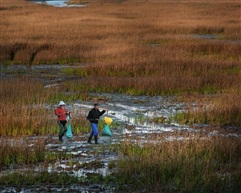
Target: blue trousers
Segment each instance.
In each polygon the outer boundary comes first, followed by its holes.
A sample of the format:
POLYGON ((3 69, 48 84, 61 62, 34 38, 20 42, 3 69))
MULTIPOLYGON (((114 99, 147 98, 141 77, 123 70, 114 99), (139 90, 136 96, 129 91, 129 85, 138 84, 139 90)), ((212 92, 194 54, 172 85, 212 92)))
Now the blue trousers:
POLYGON ((92 130, 91 135, 94 136, 92 135, 97 136, 98 136, 98 124, 96 123, 90 123, 91 125, 92 130))

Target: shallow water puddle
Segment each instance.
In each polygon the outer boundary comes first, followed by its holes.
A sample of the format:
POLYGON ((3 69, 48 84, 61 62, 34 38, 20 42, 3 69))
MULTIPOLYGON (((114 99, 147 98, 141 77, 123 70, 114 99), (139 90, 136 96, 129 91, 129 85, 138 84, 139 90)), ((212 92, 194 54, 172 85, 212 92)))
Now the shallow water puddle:
POLYGON ((72 76, 63 75, 63 69, 70 68, 77 68, 77 66, 71 65, 36 65, 32 66, 20 65, 12 65, 8 66, 0 65, 0 79, 2 80, 17 79, 22 76, 26 76, 30 79, 37 80, 41 81, 44 85, 45 88, 47 88, 59 86, 59 83, 67 81, 79 80, 83 78, 82 77, 72 76))
MULTIPOLYGON (((101 108, 107 108, 109 112, 105 115, 112 118, 116 122, 122 124, 121 128, 122 134, 131 133, 141 133, 139 132, 148 133, 158 133, 166 131, 181 130, 192 130, 191 128, 186 126, 182 126, 176 123, 164 124, 158 124, 153 121, 153 118, 161 118, 167 120, 176 113, 185 111, 188 107, 184 104, 178 103, 174 101, 175 97, 164 98, 160 96, 156 97, 140 96, 142 97, 132 97, 127 95, 109 94, 103 94, 99 97, 105 97, 109 98, 108 102, 101 104, 101 108)), ((87 116, 88 109, 92 108, 92 104, 87 104, 84 102, 76 102, 73 106, 78 109, 82 109, 82 113, 84 111, 87 116)), ((193 107, 195 108, 195 104, 193 107)))
MULTIPOLYGON (((120 143, 124 140, 141 145, 152 142, 153 143, 157 143, 161 141, 184 140, 192 139, 200 131, 190 127, 180 125, 176 123, 166 123, 164 122, 160 124, 156 123, 152 120, 155 117, 162 117, 167 120, 176 113, 185 111, 189 108, 186 104, 177 102, 176 101, 175 97, 164 97, 158 96, 154 97, 144 96, 132 96, 120 94, 111 94, 107 93, 98 95, 99 98, 108 98, 108 102, 100 103, 100 108, 107 108, 108 112, 101 119, 105 116, 111 117, 116 128, 111 128, 114 136, 110 138, 99 135, 99 145, 91 145, 86 142, 88 135, 80 136, 76 139, 68 140, 66 138, 63 144, 47 144, 46 149, 53 152, 66 152, 72 155, 73 157, 61 163, 57 163, 53 164, 48 167, 48 171, 66 171, 72 173, 70 174, 84 177, 91 173, 106 175, 110 174, 113 171, 108 168, 110 161, 115 161, 119 159, 117 154, 111 147, 111 145, 120 143)), ((92 102, 80 101, 74 101, 71 104, 67 104, 66 108, 73 113, 73 116, 87 116, 88 112, 93 106, 92 102)), ((221 134, 206 131, 205 136, 220 135, 221 134)), ((196 104, 192 104, 192 108, 196 108, 196 104)), ((100 127, 98 131, 102 131, 100 127)), ((204 132, 205 128, 201 131, 204 132)))
POLYGON ((218 34, 194 34, 190 35, 190 38, 193 39, 198 39, 209 40, 213 40, 224 43, 229 44, 241 44, 241 40, 237 40, 233 39, 235 40, 227 39, 222 39, 222 35, 218 34))
POLYGON ((60 7, 86 7, 86 4, 68 4, 68 0, 34 0, 34 2, 41 4, 46 4, 51 6, 60 7))
POLYGON ((6 186, 0 187, 0 192, 3 193, 13 193, 17 192, 24 193, 37 193, 35 192, 42 193, 51 192, 55 193, 58 192, 63 193, 61 192, 78 193, 109 193, 114 192, 110 190, 106 190, 106 188, 98 184, 88 186, 86 185, 72 184, 70 185, 64 185, 66 186, 58 185, 40 185, 30 186, 26 186, 22 188, 19 186, 12 187, 6 186))
MULTIPOLYGON (((176 113, 185 111, 191 106, 184 103, 177 102, 176 97, 167 97, 157 96, 153 97, 145 96, 132 96, 120 94, 114 94, 104 93, 102 94, 92 94, 93 97, 104 98, 108 98, 107 102, 100 102, 100 109, 108 108, 108 112, 100 118, 103 119, 106 115, 113 119, 112 137, 99 136, 99 145, 91 144, 87 143, 88 134, 80 136, 75 136, 70 140, 65 137, 63 143, 59 145, 57 134, 55 136, 29 137, 28 141, 29 146, 34 146, 39 139, 47 140, 46 150, 53 154, 62 153, 70 155, 67 158, 50 163, 46 165, 43 164, 38 167, 35 167, 35 171, 41 171, 46 170, 49 172, 66 172, 73 176, 84 177, 84 178, 90 175, 99 175, 106 176, 111 174, 116 169, 109 166, 111 163, 116 162, 120 157, 113 147, 113 144, 119 144, 123 141, 134 143, 141 146, 144 144, 149 143, 157 144, 161 141, 183 140, 194 139, 195 135, 198 134, 203 133, 203 137, 218 136, 216 135, 241 138, 240 134, 223 134, 217 131, 211 131, 205 130, 205 126, 200 130, 191 127, 170 122, 157 123, 153 121, 153 117, 161 117, 166 120, 167 120, 176 113)), ((74 101, 66 106, 69 111, 73 112, 73 116, 79 117, 82 116, 86 116, 91 108, 93 108, 93 102, 79 101, 74 101)), ((77 186, 80 192, 90 191, 91 187, 77 186)), ((66 189, 60 188, 60 191, 71 191, 71 186, 66 189)), ((101 187, 97 185, 96 190, 100 192, 102 191, 101 187)), ((196 108, 196 104, 192 103, 191 108, 196 108)), ((55 108, 47 104, 46 103, 46 108, 55 108)), ((32 192, 31 189, 24 191, 27 192, 32 192)), ((20 170, 16 168, 11 170, 12 171, 20 170)), ((16 144, 22 142, 20 139, 16 144)), ((98 131, 102 131, 100 127, 98 131)), ((51 191, 53 191, 53 187, 51 187, 51 191)))

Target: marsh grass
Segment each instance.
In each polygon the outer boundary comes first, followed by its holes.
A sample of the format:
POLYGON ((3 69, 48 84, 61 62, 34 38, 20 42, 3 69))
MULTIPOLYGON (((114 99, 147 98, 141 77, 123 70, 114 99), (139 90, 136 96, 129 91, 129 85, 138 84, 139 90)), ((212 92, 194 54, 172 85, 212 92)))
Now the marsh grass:
MULTIPOLYGON (((85 93, 80 93, 68 95, 69 94, 63 94, 62 88, 44 88, 43 84, 37 81, 28 80, 24 78, 23 79, 19 79, 7 80, 1 80, 0 89, 1 96, 0 97, 0 109, 1 123, 0 136, 13 136, 40 135, 44 135, 57 133, 57 120, 54 114, 54 109, 60 100, 63 100, 67 102, 71 102, 73 100, 87 97, 85 93)), ((87 128, 87 122, 84 117, 80 116, 81 117, 74 116, 71 122, 72 124, 76 128, 75 132, 86 132, 87 128)))
POLYGON ((0 169, 13 166, 16 167, 27 166, 32 164, 36 164, 45 160, 45 144, 42 140, 38 143, 34 145, 36 146, 30 147, 29 145, 26 141, 22 140, 18 140, 16 137, 13 141, 13 139, 9 139, 1 138, 0 145, 0 169))
MULTIPOLYGON (((80 68, 63 70, 64 74, 86 77, 81 84, 82 90, 100 92, 123 92, 138 95, 146 94, 150 95, 190 93, 211 94, 219 92, 231 87, 236 89, 240 84, 240 55, 241 55, 239 18, 240 14, 240 4, 236 1, 223 2, 214 0, 209 2, 203 1, 179 2, 155 1, 110 1, 106 0, 90 1, 89 6, 82 8, 73 8, 65 9, 39 5, 21 0, 17 4, 13 1, 3 0, 1 6, 5 10, 1 11, 1 21, 2 31, 0 51, 1 55, 0 61, 12 64, 16 64, 65 63, 75 63, 80 64, 80 68), (198 39, 193 35, 212 34, 217 39, 198 39), (7 10, 16 5, 19 9, 7 10), (9 33, 3 33, 5 29, 9 33)), ((83 1, 70 1, 77 3, 83 1)))
POLYGON ((217 125, 221 127, 227 126, 231 126, 235 127, 240 128, 241 124, 241 104, 239 99, 241 94, 233 93, 231 90, 229 94, 218 95, 220 96, 213 98, 210 102, 209 100, 209 105, 204 101, 208 99, 203 99, 199 102, 195 101, 198 103, 196 108, 195 109, 191 108, 185 112, 175 114, 175 115, 171 117, 172 121, 176 121, 182 124, 185 124, 192 125, 196 123, 201 125, 204 124, 217 125))
MULTIPOLYGON (((17 1, 19 2, 3 0, 1 4, 1 48, 0 46, 1 54, 0 60, 3 62, 35 64, 44 63, 62 63, 66 62, 71 63, 85 61, 90 61, 98 65, 100 61, 111 62, 115 65, 122 66, 129 61, 133 66, 138 66, 139 62, 136 58, 137 57, 144 61, 150 51, 159 50, 159 54, 166 51, 166 57, 170 58, 174 55, 181 57, 185 54, 191 54, 190 50, 185 50, 191 42, 196 43, 197 50, 202 50, 203 40, 196 40, 190 41, 190 35, 195 34, 221 34, 222 39, 240 39, 239 20, 238 21, 240 4, 235 1, 223 2, 210 1, 208 6, 204 6, 199 2, 177 2, 155 1, 150 0, 146 1, 111 1, 107 0, 99 1, 92 1, 86 8, 75 8, 65 9, 48 6, 38 5, 23 0, 17 1), (168 46, 180 44, 184 49, 173 46, 175 49, 168 53, 168 46), (153 42, 162 45, 159 47, 149 47, 148 44, 153 44, 153 42)), ((224 51, 226 56, 232 54, 233 46, 227 43, 229 53, 224 51)), ((207 44, 213 44, 211 40, 207 44)))
POLYGON ((56 90, 44 89, 42 84, 30 80, 22 79, 14 80, 1 80, 1 95, 0 100, 1 112, 0 110, 2 122, 0 133, 1 136, 16 136, 36 134, 45 134, 54 132, 51 130, 52 120, 48 118, 51 111, 44 107, 44 104, 47 103, 49 97, 56 94, 56 90))
POLYGON ((130 144, 127 142, 122 145, 122 152, 124 156, 118 164, 118 171, 116 174, 120 184, 129 185, 119 188, 123 191, 127 191, 133 187, 137 192, 144 189, 148 191, 157 192, 171 192, 175 191, 182 192, 210 192, 214 191, 221 192, 238 192, 241 188, 239 171, 240 167, 240 158, 241 152, 239 139, 233 139, 214 137, 216 138, 204 139, 193 139, 179 141, 161 142, 155 145, 153 144, 148 144, 141 147, 135 144, 130 144), (128 190, 124 188, 128 186, 128 190))
MULTIPOLYGON (((99 1, 84 8, 74 8, 66 9, 36 4, 22 0, 2 0, 0 7, 1 16, 0 23, 0 64, 27 64, 31 65, 40 64, 80 63, 79 68, 62 70, 64 74, 86 77, 82 81, 65 83, 61 85, 63 90, 43 88, 43 84, 26 79, 1 80, 0 86, 0 111, 1 123, 0 136, 44 135, 57 132, 56 118, 45 119, 54 112, 43 107, 45 103, 56 104, 61 100, 68 102, 81 98, 90 99, 87 92, 116 92, 136 95, 211 94, 218 93, 222 96, 214 101, 214 107, 210 109, 200 109, 194 112, 189 111, 187 115, 183 114, 177 119, 186 123, 209 123, 223 125, 233 125, 240 126, 241 109, 240 105, 241 71, 240 57, 241 53, 240 37, 240 2, 234 1, 191 1, 185 2, 169 1, 133 1, 129 0, 118 3, 103 2, 99 1), (192 34, 211 34, 219 37, 215 39, 195 39, 192 34), (66 90, 70 90, 71 94, 66 95, 66 90)), ((138 191, 146 189, 155 192, 240 192, 240 156, 240 140, 225 138, 211 138, 186 141, 163 142, 157 145, 150 144, 140 147, 132 144, 124 143, 120 151, 124 157, 118 164, 119 169, 114 180, 121 185, 126 184, 138 191)), ((27 146, 15 147, 7 146, 0 151, 1 167, 13 164, 24 164, 37 163, 44 160, 41 147, 31 150, 27 146)), ((20 173, 0 181, 10 184, 53 182, 64 184, 73 178, 59 174, 54 175, 46 173, 35 177, 32 173, 26 175, 20 173)), ((78 132, 88 132, 89 126, 85 120, 72 119, 72 123, 78 132)), ((61 158, 65 159, 65 156, 48 154, 46 158, 50 161, 61 158)))
POLYGON ((45 187, 47 185, 65 185, 73 183, 80 183, 81 181, 79 178, 75 177, 63 172, 61 173, 54 172, 50 173, 46 171, 40 172, 34 172, 31 171, 27 172, 17 172, 3 176, 1 176, 1 185, 43 185, 44 183, 45 187))

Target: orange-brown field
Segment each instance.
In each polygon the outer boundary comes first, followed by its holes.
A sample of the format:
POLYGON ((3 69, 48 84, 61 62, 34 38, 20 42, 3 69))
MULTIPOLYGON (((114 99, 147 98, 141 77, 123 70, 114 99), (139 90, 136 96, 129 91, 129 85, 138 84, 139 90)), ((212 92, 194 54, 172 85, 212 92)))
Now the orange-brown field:
MULTIPOLYGON (((120 79, 114 77, 114 84, 107 85, 117 92, 121 88, 132 87, 136 90, 148 90, 149 94, 155 94, 156 90, 168 90, 170 94, 174 90, 191 90, 205 92, 239 86, 240 78, 240 61, 241 49, 240 40, 241 36, 240 23, 240 10, 241 2, 235 1, 132 1, 91 1, 85 8, 57 8, 44 5, 37 5, 31 2, 21 0, 17 2, 13 1, 1 0, 1 20, 0 59, 1 63, 12 64, 78 63, 91 64, 78 74, 90 76, 121 77, 120 79), (215 39, 207 39, 198 36, 204 34, 213 35, 215 39), (123 84, 123 76, 127 78, 123 84)), ((113 78, 107 81, 105 82, 113 82, 113 78)), ((99 86, 94 83, 94 87, 99 86)))
MULTIPOLYGON (((37 185, 41 184, 49 190, 55 184, 63 187, 69 184, 90 185, 99 183, 121 192, 232 192, 240 192, 241 186, 240 179, 241 159, 240 139, 241 117, 241 28, 241 2, 237 0, 165 0, 69 0, 70 4, 88 3, 86 7, 65 7, 59 8, 35 3, 28 0, 0 0, 0 151, 0 192, 7 185, 19 188, 22 183, 26 186, 31 184, 35 191, 37 185), (169 121, 177 122, 186 125, 198 124, 200 132, 192 136, 191 132, 181 130, 171 134, 180 138, 164 141, 165 132, 160 134, 161 139, 154 133, 150 136, 155 143, 149 142, 150 138, 144 138, 148 143, 143 145, 131 135, 123 135, 127 140, 117 144, 105 146, 104 144, 79 147, 83 155, 68 154, 65 150, 56 154, 46 149, 47 140, 41 140, 41 136, 57 136, 57 126, 53 109, 60 100, 64 100, 67 104, 80 99, 91 101, 98 101, 98 97, 93 99, 88 92, 115 92, 139 95, 176 95, 178 100, 185 103, 187 111, 171 115, 169 121), (48 165, 62 164, 61 160, 70 165, 75 171, 73 159, 74 155, 80 168, 86 166, 80 165, 82 157, 88 158, 88 164, 92 156, 97 161, 89 164, 100 163, 99 158, 112 156, 112 149, 119 159, 108 163, 108 168, 115 168, 116 173, 111 176, 89 176, 85 179, 74 177, 64 172, 49 173, 48 165), (58 65, 67 64, 68 68, 60 68, 60 75, 39 70, 36 78, 29 67, 40 64, 58 65), (46 77, 51 80, 60 76, 76 78, 45 87, 41 81, 46 77), (46 165, 45 172, 37 175, 33 168, 42 164, 46 165), (29 75, 15 69, 12 65, 22 65, 29 75), (28 144, 26 136, 36 138, 37 145, 28 144), (25 145, 12 145, 13 141, 20 142, 25 145), (224 135, 215 136, 219 131, 223 131, 224 135), (25 171, 24 167, 31 169, 29 173, 25 171), (11 72, 6 71, 8 67, 13 68, 11 72), (207 130, 213 131, 207 135, 207 130), (205 123, 209 127, 203 127, 205 123), (4 171, 10 172, 4 175, 4 171)), ((76 114, 71 121, 76 139, 82 133, 88 135, 89 125, 84 114, 76 114)), ((150 119, 159 124, 163 124, 166 118, 157 116, 150 119)), ((102 101, 108 100, 102 97, 102 101)))
MULTIPOLYGON (((22 0, 17 1, 13 0, 2 0, 0 5, 1 21, 1 37, 0 41, 1 47, 1 57, 0 59, 2 63, 29 63, 27 64, 49 63, 91 62, 95 64, 112 66, 115 69, 132 67, 135 75, 137 68, 141 71, 148 67, 152 71, 160 70, 162 63, 187 62, 191 61, 205 63, 210 61, 215 62, 237 62, 240 58, 240 44, 230 43, 226 42, 230 40, 234 41, 241 39, 240 22, 240 2, 236 1, 155 1, 151 0, 143 1, 138 1, 128 0, 117 3, 104 3, 107 1, 94 1, 83 8, 58 8, 49 6, 33 4, 33 2, 22 0), (192 34, 216 34, 219 41, 210 41, 192 38, 192 34)), ((148 74, 154 72, 142 72, 148 74)))
MULTIPOLYGON (((1 16, 0 21, 0 64, 25 64, 29 65, 42 64, 69 64, 81 65, 76 69, 67 69, 63 72, 86 77, 79 85, 67 85, 68 89, 77 90, 84 92, 92 91, 117 92, 126 92, 130 94, 146 94, 150 95, 167 94, 216 94, 215 104, 216 108, 210 113, 208 121, 224 123, 218 119, 229 119, 223 124, 240 125, 241 109, 240 95, 241 81, 241 65, 240 61, 241 51, 241 41, 240 18, 241 2, 232 0, 226 1, 209 0, 189 1, 156 1, 150 0, 142 1, 128 0, 124 1, 96 0, 89 0, 86 7, 59 8, 22 0, 1 0, 0 9, 1 16)), ((43 94, 38 100, 43 101, 47 95, 43 94)), ((81 3, 84 1, 72 0, 71 3, 81 3)), ((3 85, 1 93, 5 93, 3 85)), ((2 85, 9 83, 2 81, 2 85)))

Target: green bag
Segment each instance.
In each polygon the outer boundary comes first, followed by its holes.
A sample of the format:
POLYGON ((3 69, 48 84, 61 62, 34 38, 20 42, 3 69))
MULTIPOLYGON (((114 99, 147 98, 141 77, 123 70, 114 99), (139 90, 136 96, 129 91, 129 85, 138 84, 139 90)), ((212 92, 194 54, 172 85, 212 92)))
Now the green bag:
POLYGON ((112 133, 108 125, 105 125, 104 130, 103 128, 102 134, 103 136, 107 136, 111 137, 112 135, 112 133))
POLYGON ((68 123, 66 135, 67 138, 72 138, 73 137, 71 124, 70 121, 68 123))

